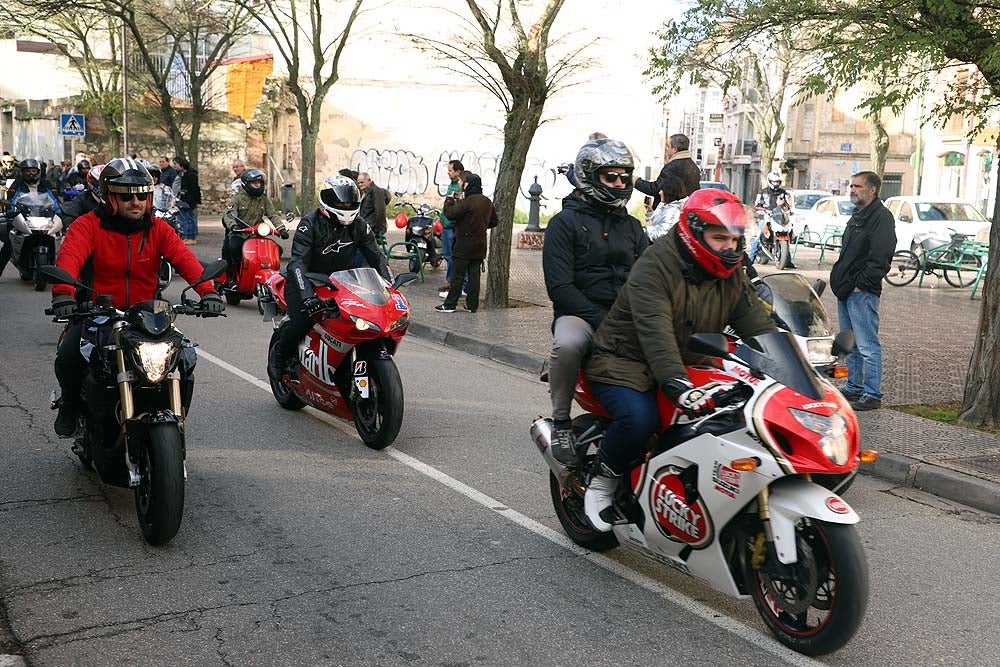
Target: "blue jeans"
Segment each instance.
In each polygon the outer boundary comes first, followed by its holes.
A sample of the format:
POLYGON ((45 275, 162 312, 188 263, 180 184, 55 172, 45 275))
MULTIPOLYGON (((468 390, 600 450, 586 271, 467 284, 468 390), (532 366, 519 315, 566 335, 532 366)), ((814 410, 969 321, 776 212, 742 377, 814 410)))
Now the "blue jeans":
POLYGON ((197 235, 197 223, 196 214, 194 209, 180 209, 177 215, 177 219, 181 227, 182 234, 182 238, 187 239, 196 239, 197 235))
POLYGON ((869 291, 851 292, 846 301, 838 300, 838 315, 840 330, 851 330, 855 337, 855 346, 846 357, 848 372, 848 381, 844 391, 862 394, 877 399, 884 398, 881 391, 882 373, 882 347, 878 336, 879 322, 879 297, 869 291))
POLYGON ((447 281, 450 282, 452 274, 452 247, 455 235, 454 227, 444 227, 441 232, 442 250, 442 255, 447 265, 446 274, 447 281))
POLYGON ((642 392, 626 387, 590 381, 591 392, 611 415, 613 420, 605 432, 603 443, 601 447, 599 460, 614 472, 620 474, 626 473, 633 462, 642 458, 644 445, 651 435, 658 431, 660 418, 656 402, 656 389, 642 392))

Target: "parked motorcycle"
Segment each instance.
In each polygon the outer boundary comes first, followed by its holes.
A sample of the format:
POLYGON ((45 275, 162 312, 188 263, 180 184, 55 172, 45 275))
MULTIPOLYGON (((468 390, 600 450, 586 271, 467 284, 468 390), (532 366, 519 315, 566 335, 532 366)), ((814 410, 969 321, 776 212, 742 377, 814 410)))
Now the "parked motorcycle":
MULTIPOLYGON (((162 219, 172 226, 179 237, 182 237, 182 230, 177 215, 180 209, 174 206, 165 211, 153 210, 153 217, 157 217, 162 219)), ((171 283, 173 276, 173 267, 165 258, 161 258, 161 262, 158 281, 159 285, 159 289, 158 296, 162 295, 162 291, 171 283)))
MULTIPOLYGON (((280 261, 281 249, 274 237, 279 236, 283 239, 287 239, 289 235, 284 225, 276 228, 269 220, 261 219, 253 224, 238 217, 233 209, 228 209, 226 216, 237 223, 237 227, 231 232, 248 235, 242 246, 242 256, 239 262, 234 264, 235 271, 230 275, 229 270, 217 280, 217 289, 224 297, 229 305, 236 306, 244 299, 250 299, 265 292, 264 286, 269 276, 280 270, 280 261)), ((293 213, 287 213, 286 222, 291 222, 294 218, 293 213)), ((263 313, 259 303, 258 310, 263 313)))
POLYGON ((32 281, 35 291, 43 291, 46 287, 45 278, 39 273, 38 268, 50 264, 54 261, 62 236, 62 222, 55 212, 55 205, 51 198, 43 192, 29 192, 19 197, 16 202, 5 215, 10 221, 11 262, 18 270, 23 281, 32 281))
MULTIPOLYGON (((559 520, 567 535, 578 545, 600 552, 622 545, 737 598, 751 597, 764 621, 780 642, 807 655, 822 655, 843 647, 861 626, 869 595, 867 559, 855 527, 860 517, 841 497, 819 484, 820 478, 841 476, 878 457, 876 451, 859 451, 858 424, 848 402, 810 367, 791 333, 777 332, 745 340, 731 354, 729 341, 722 335, 696 334, 689 342, 690 351, 721 359, 723 368, 689 367, 688 372, 696 386, 715 381, 731 386, 716 397, 716 412, 689 422, 662 393, 657 398, 662 426, 649 451, 623 476, 611 508, 603 515, 613 526, 612 533, 595 532, 586 516, 583 501, 589 479, 587 475, 611 417, 593 397, 582 374, 574 398, 587 412, 573 420, 578 459, 575 465, 563 466, 551 454, 552 419, 536 418, 529 432, 550 469, 550 495, 559 520)), ((847 331, 835 337, 834 352, 841 355, 854 340, 847 331)))
MULTIPOLYGON (((398 289, 418 278, 414 273, 399 274, 390 288, 374 268, 364 267, 325 275, 316 273, 305 274, 327 307, 313 316, 314 325, 298 347, 299 364, 296 371, 270 383, 275 399, 284 409, 297 410, 307 405, 354 423, 360 437, 369 448, 382 449, 392 444, 400 428, 403 414, 403 388, 393 357, 410 322, 409 305, 398 289)), ((265 295, 259 298, 265 321, 271 318, 275 328, 269 347, 269 355, 275 354, 275 348, 287 322, 287 318, 276 319, 287 310, 283 292, 286 276, 276 273, 267 278, 265 295)))
POLYGON ((763 230, 760 234, 760 243, 756 259, 762 264, 766 264, 772 260, 780 270, 792 268, 790 245, 794 238, 793 223, 789 214, 782 206, 777 206, 769 211, 760 207, 756 209, 759 228, 763 230))
MULTIPOLYGON (((406 230, 404 241, 413 243, 417 248, 420 260, 411 259, 409 263, 409 272, 419 273, 420 264, 427 262, 434 268, 439 267, 443 259, 441 233, 443 227, 437 218, 440 214, 439 210, 430 208, 426 203, 418 206, 408 201, 399 201, 394 208, 409 207, 415 213, 411 217, 402 212, 396 216, 395 221, 397 228, 406 230)), ((397 193, 398 197, 403 193, 397 193)))
MULTIPOLYGON (((142 301, 121 312, 112 305, 110 296, 95 294, 94 302, 86 303, 68 320, 84 323, 79 352, 88 362, 73 450, 85 467, 95 469, 104 483, 134 490, 137 516, 144 539, 151 545, 166 544, 176 535, 182 518, 186 472, 185 420, 190 407, 194 383, 193 372, 197 359, 195 345, 173 326, 176 315, 217 316, 185 298, 190 286, 182 292, 179 304, 160 300, 142 301)), ((56 266, 43 266, 38 271, 53 284, 66 284, 94 292, 56 266)), ((209 281, 226 269, 224 261, 209 265, 197 282, 209 281)), ((58 409, 61 398, 53 394, 52 409, 58 409)))

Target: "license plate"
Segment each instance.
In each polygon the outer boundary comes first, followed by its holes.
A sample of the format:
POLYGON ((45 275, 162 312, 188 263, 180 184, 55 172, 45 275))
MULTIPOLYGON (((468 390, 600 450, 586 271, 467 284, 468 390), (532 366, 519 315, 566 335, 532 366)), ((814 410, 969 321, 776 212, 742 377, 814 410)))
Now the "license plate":
POLYGON ((421 240, 422 241, 416 241, 416 246, 419 248, 423 249, 427 247, 427 246, 426 242, 421 240))

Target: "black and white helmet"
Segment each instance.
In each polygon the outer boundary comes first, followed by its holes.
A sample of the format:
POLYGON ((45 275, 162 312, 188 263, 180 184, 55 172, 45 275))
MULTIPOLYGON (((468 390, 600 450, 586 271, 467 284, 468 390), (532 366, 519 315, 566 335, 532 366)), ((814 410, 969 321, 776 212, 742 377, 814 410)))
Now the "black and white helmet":
POLYGON ((773 173, 768 174, 767 179, 768 184, 771 188, 776 189, 780 187, 782 179, 780 174, 776 172, 771 172, 773 173))
POLYGON ((135 159, 124 157, 113 159, 105 165, 99 177, 100 200, 107 214, 118 215, 119 200, 111 195, 115 193, 122 194, 128 194, 133 193, 145 198, 147 205, 147 212, 151 211, 152 193, 154 188, 152 178, 145 166, 135 159))
POLYGON ((635 162, 633 155, 627 146, 621 141, 603 138, 587 141, 579 151, 574 164, 574 175, 579 189, 587 196, 600 203, 613 208, 626 208, 633 191, 634 184, 632 178, 635 162), (628 174, 624 187, 615 187, 602 182, 598 175, 598 170, 608 167, 620 168, 628 174))
POLYGON ((353 179, 338 175, 328 177, 321 185, 318 192, 319 206, 341 225, 349 225, 353 223, 359 212, 361 196, 360 191, 353 179))

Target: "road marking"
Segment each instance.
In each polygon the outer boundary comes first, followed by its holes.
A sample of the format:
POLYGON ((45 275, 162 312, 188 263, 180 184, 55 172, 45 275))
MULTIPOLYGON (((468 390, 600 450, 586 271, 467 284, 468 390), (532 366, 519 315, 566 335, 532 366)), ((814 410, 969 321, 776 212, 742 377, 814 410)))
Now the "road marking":
MULTIPOLYGON (((800 667, 821 667, 822 663, 787 648, 771 636, 727 616, 673 589, 602 554, 591 552, 573 543, 567 536, 542 524, 435 468, 392 447, 387 447, 383 452, 400 463, 455 491, 491 511, 592 563, 653 593, 704 620, 791 664, 800 667)), ((270 384, 207 352, 199 345, 198 356, 271 394, 270 384)), ((355 429, 342 420, 307 406, 310 414, 349 436, 359 439, 355 429)))

